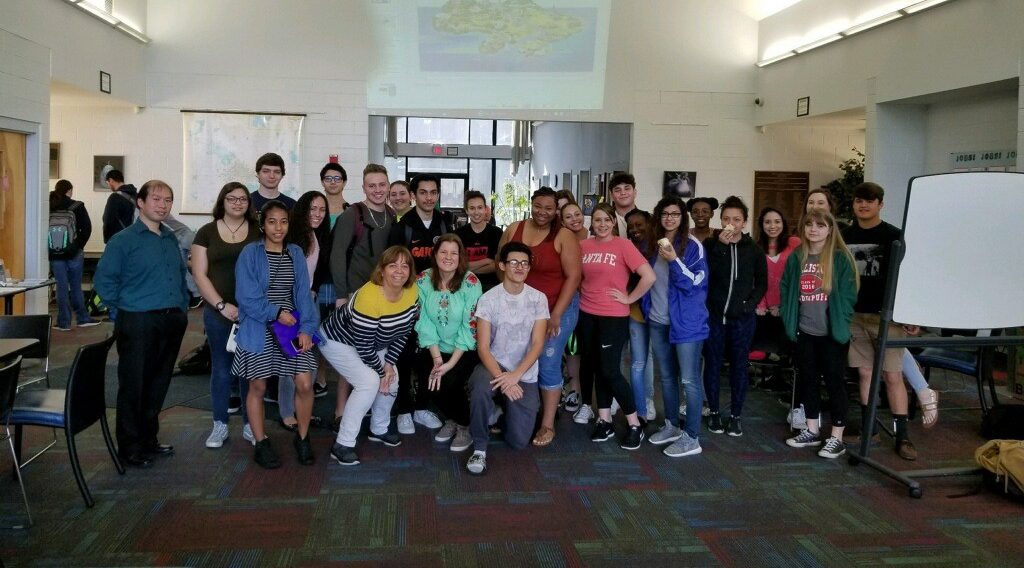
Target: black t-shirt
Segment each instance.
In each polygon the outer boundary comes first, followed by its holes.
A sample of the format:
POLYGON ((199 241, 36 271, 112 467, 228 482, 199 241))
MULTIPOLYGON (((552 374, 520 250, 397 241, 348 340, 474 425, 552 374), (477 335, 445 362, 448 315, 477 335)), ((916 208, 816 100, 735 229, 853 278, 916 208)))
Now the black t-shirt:
POLYGON ((860 277, 860 286, 854 310, 858 313, 880 313, 883 301, 885 285, 888 273, 892 243, 901 237, 900 229, 883 221, 878 225, 870 229, 863 229, 856 223, 842 231, 842 235, 854 258, 860 277))
MULTIPOLYGON (((479 234, 474 231, 470 222, 455 231, 456 235, 460 237, 467 252, 469 262, 481 260, 488 258, 496 259, 498 251, 498 245, 503 232, 498 227, 488 224, 479 234)), ((485 292, 498 284, 496 273, 477 274, 485 292)))
MULTIPOLYGON (((259 214, 262 208, 271 199, 264 197, 258 190, 252 192, 250 195, 250 200, 255 212, 259 214)), ((294 208, 297 201, 282 193, 274 200, 280 201, 289 211, 294 208)))
POLYGON ((441 235, 451 230, 452 225, 442 212, 434 211, 431 220, 431 225, 426 228, 418 213, 414 209, 403 215, 400 221, 391 228, 388 239, 388 246, 400 245, 409 248, 414 260, 416 275, 431 267, 432 248, 434 244, 441 235))

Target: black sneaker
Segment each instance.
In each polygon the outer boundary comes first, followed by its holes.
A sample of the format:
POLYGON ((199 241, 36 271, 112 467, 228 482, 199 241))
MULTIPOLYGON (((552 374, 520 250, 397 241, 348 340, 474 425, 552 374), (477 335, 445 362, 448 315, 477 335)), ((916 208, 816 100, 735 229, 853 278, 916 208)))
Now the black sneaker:
POLYGON ((817 452, 820 457, 831 459, 838 458, 846 453, 845 445, 842 440, 836 437, 829 437, 822 448, 817 452))
POLYGON ((314 394, 314 398, 322 398, 328 394, 328 389, 326 385, 322 385, 314 381, 313 388, 314 394))
POLYGON ((239 396, 232 396, 229 398, 228 413, 230 414, 234 414, 239 412, 241 408, 242 402, 239 396))
POLYGON ((742 436, 743 432, 741 424, 741 419, 738 417, 730 417, 727 423, 726 428, 726 432, 729 436, 738 437, 742 436))
POLYGON ((342 444, 334 443, 331 450, 331 456, 340 464, 346 466, 360 465, 360 461, 354 447, 343 446, 342 444))
POLYGON ((305 439, 299 437, 297 432, 293 442, 297 454, 297 458, 300 464, 305 465, 314 465, 315 460, 308 434, 305 439))
POLYGON ((723 425, 720 413, 714 412, 708 416, 707 427, 710 432, 718 434, 721 434, 725 432, 725 428, 723 425))
POLYGON ((397 433, 388 431, 390 432, 380 435, 372 433, 368 436, 368 440, 375 442, 378 442, 390 447, 396 447, 402 444, 401 439, 397 433))
POLYGON ((642 426, 630 426, 627 433, 620 446, 622 448, 628 450, 636 450, 640 448, 643 441, 646 437, 642 426))
POLYGON ((281 463, 268 438, 265 438, 255 444, 254 459, 257 464, 266 469, 276 469, 281 467, 281 463))
POLYGON ((598 419, 594 430, 590 439, 594 442, 603 442, 612 439, 615 433, 613 426, 610 422, 606 422, 600 419, 598 419))

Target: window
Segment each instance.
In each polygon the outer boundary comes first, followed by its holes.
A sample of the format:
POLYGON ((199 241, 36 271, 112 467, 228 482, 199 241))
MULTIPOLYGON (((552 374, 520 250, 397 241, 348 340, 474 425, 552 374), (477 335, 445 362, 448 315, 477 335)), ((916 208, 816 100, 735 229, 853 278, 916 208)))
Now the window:
POLYGON ((469 160, 469 189, 479 191, 487 195, 493 193, 493 175, 494 165, 493 160, 477 159, 469 160))
POLYGON ((470 120, 470 144, 489 145, 493 145, 494 127, 494 120, 470 120))
POLYGON ((418 118, 408 118, 408 127, 407 138, 409 143, 454 144, 467 144, 470 138, 469 133, 470 127, 468 119, 418 118))

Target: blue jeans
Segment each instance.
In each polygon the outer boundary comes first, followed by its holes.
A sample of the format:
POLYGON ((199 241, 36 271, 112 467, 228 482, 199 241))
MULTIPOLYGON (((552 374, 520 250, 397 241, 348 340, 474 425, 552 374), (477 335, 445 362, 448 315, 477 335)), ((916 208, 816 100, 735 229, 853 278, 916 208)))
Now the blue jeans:
POLYGON ((248 381, 240 380, 230 372, 233 360, 233 354, 226 351, 226 346, 232 323, 219 315, 212 307, 206 306, 203 310, 203 320, 211 355, 211 395, 213 411, 213 420, 228 423, 229 417, 228 411, 229 401, 233 385, 238 387, 243 402, 240 412, 244 422, 248 422, 244 403, 248 389, 248 381))
POLYGON ((57 325, 61 328, 70 328, 72 308, 75 313, 77 321, 80 324, 92 321, 85 306, 82 288, 82 280, 84 264, 84 252, 80 251, 74 258, 65 260, 50 260, 50 267, 56 281, 56 294, 58 310, 57 325))
POLYGON ((702 341, 678 344, 671 344, 669 340, 670 326, 649 321, 648 326, 651 344, 655 359, 658 363, 660 372, 665 418, 674 426, 679 427, 679 416, 680 380, 686 397, 686 422, 684 429, 689 436, 697 440, 700 430, 701 412, 704 396, 703 382, 700 376, 702 341))
POLYGON ((563 387, 562 362, 562 356, 569 338, 576 326, 579 314, 579 294, 576 293, 561 318, 559 335, 547 339, 538 363, 538 385, 543 390, 559 390, 563 387))
POLYGON ((650 350, 650 337, 646 322, 638 322, 631 317, 629 321, 629 327, 630 339, 629 343, 630 353, 630 369, 629 373, 631 385, 637 410, 641 417, 645 417, 647 412, 647 401, 653 397, 653 362, 650 350))
POLYGON ((755 314, 751 313, 728 320, 723 324, 720 318, 713 316, 709 318, 709 336, 706 343, 704 378, 704 385, 710 411, 714 413, 719 413, 719 378, 725 355, 727 340, 730 358, 731 416, 740 417, 745 399, 749 380, 747 366, 750 348, 756 326, 755 314))

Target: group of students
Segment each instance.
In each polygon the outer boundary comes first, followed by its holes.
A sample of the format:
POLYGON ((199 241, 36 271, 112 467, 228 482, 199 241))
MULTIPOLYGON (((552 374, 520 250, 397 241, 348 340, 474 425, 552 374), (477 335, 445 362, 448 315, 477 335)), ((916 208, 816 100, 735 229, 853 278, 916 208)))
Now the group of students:
MULTIPOLYGON (((628 451, 640 448, 653 418, 653 361, 658 363, 665 422, 648 440, 673 457, 699 454, 702 413, 710 432, 741 436, 748 360, 756 329, 779 329, 795 344, 799 399, 808 416, 804 430, 786 442, 795 448, 823 445, 818 418, 820 380, 827 384, 833 427, 818 455, 841 456, 846 410, 843 364, 847 342, 851 343, 850 365, 863 368, 863 355, 876 328, 885 244, 892 231, 880 220, 881 188, 871 183, 858 187, 855 200, 856 226, 867 262, 854 258, 828 208, 809 205, 794 237, 778 210, 761 213, 758 242, 744 232, 749 209, 734 196, 721 204, 721 229, 710 229, 716 199, 663 197, 650 214, 635 208, 636 184, 631 174, 616 174, 609 182, 611 201, 595 206, 588 231, 582 211, 569 194, 541 187, 531 197, 531 216, 502 230, 492 225, 486 196, 473 190, 464 197, 469 223, 457 229, 437 208, 441 180, 427 173, 390 184, 385 167, 369 164, 362 173, 363 201, 350 205, 340 196, 348 177, 341 165, 328 163, 319 173, 325 191, 308 191, 295 202, 278 191, 286 167, 279 155, 267 153, 256 162, 259 189, 251 193, 239 182, 226 183, 217 197, 211 222, 198 230, 191 252, 191 270, 205 303, 203 320, 211 350, 213 427, 205 446, 219 448, 227 438, 232 388, 245 400, 242 437, 254 445, 255 462, 269 469, 282 465, 263 424, 267 381, 276 376, 283 427, 295 432, 293 444, 300 464, 315 463, 309 436, 310 425, 325 421, 313 416, 313 398, 327 393, 327 376, 337 375, 337 398, 330 426, 338 432, 330 455, 342 465, 358 465, 357 441, 365 414, 370 413, 369 441, 395 447, 420 424, 457 452, 474 449, 465 466, 473 475, 485 472, 489 435, 499 431, 512 448, 551 445, 559 406, 573 412, 574 422, 587 424, 597 415, 591 438, 599 443, 616 437, 611 415, 621 409, 627 426, 619 444, 628 451), (720 415, 718 377, 728 356, 732 403, 726 420, 720 415), (621 369, 627 341, 631 360, 627 379, 621 369), (860 202, 873 202, 874 217, 861 216, 860 202)), ((153 254, 142 265, 163 259, 164 265, 141 270, 129 261, 147 239, 113 239, 98 268, 96 286, 105 299, 130 316, 117 322, 119 351, 145 347, 132 313, 175 317, 168 329, 177 329, 182 303, 175 293, 170 257, 153 254), (134 283, 167 275, 163 290, 131 291, 134 283), (137 300, 161 292, 173 299, 169 308, 137 300)), ((165 364, 164 344, 133 369, 119 369, 118 438, 132 465, 146 466, 158 444, 151 398, 167 387, 150 376, 165 364), (144 400, 130 412, 146 417, 143 426, 121 425, 122 390, 144 400)), ((165 230, 152 222, 167 212, 173 191, 155 180, 140 189, 137 237, 148 231, 165 240, 165 230), (146 204, 157 188, 160 204, 146 204)), ((897 451, 906 444, 906 391, 900 401, 887 361, 886 382, 897 427, 897 451)))

